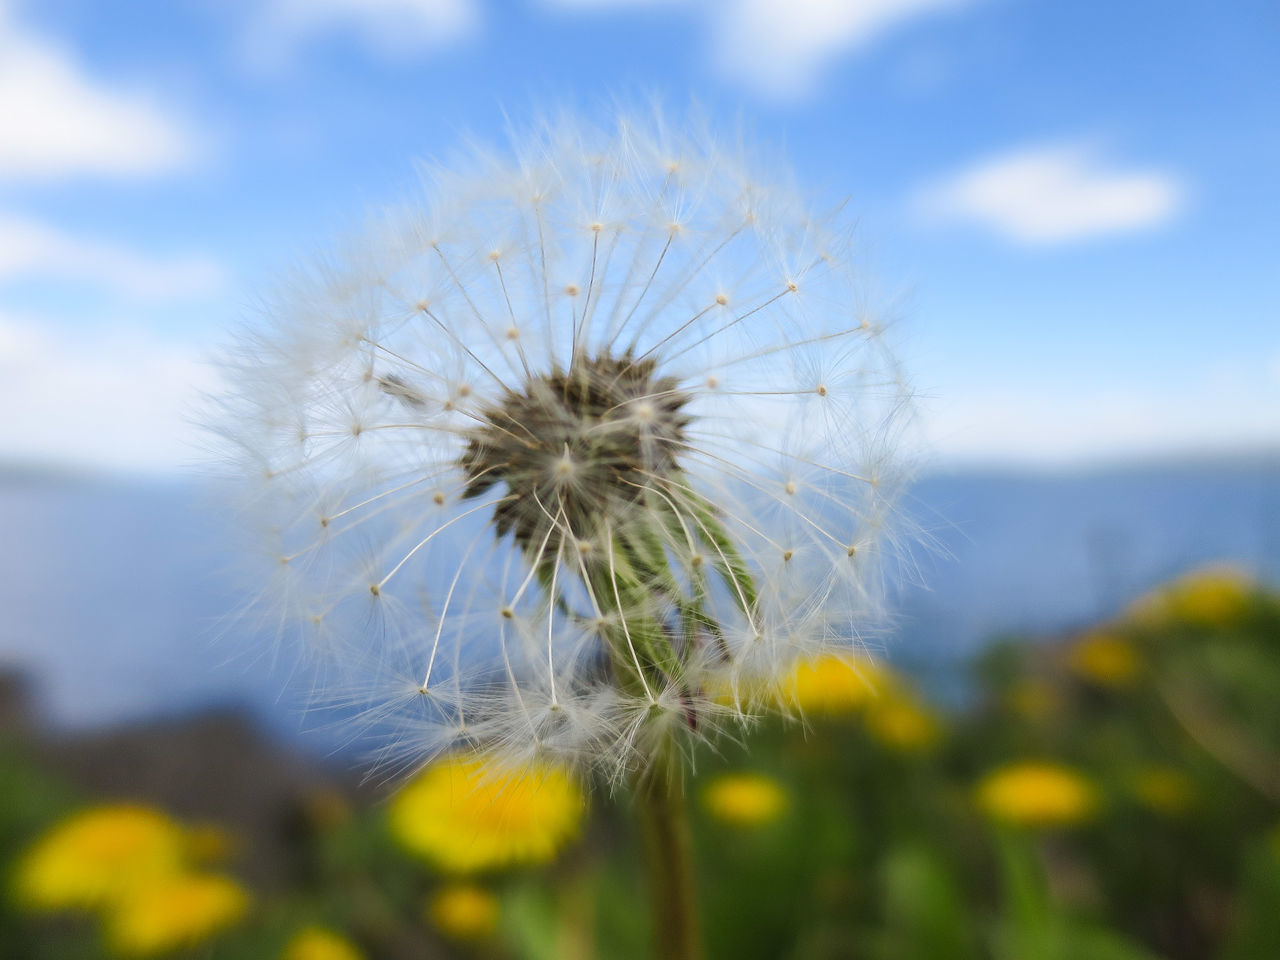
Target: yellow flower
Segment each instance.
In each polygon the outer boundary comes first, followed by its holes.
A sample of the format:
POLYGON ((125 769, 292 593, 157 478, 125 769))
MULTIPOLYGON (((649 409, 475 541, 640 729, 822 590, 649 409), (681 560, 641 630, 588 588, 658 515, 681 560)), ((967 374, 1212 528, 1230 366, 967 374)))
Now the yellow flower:
POLYGON ((1246 610, 1257 588, 1253 580, 1244 572, 1227 565, 1198 571, 1183 577, 1139 600, 1130 608, 1129 617, 1147 626, 1158 626, 1168 623, 1183 623, 1207 629, 1227 627, 1235 623, 1246 610))
POLYGON ((455 883, 444 887, 435 893, 428 903, 427 914, 429 921, 444 934, 456 940, 473 941, 485 939, 495 929, 499 915, 499 906, 495 896, 474 884, 455 883))
POLYGON ((1042 679, 1028 678, 1016 683, 1008 693, 1007 702, 1010 709, 1021 718, 1032 723, 1042 723, 1058 713, 1062 706, 1062 698, 1057 688, 1051 683, 1042 679))
POLYGON ((117 953, 127 956, 148 956, 195 944, 238 922, 247 911, 250 902, 246 891, 232 879, 218 875, 188 874, 168 878, 138 890, 112 905, 107 917, 106 931, 108 942, 117 953))
POLYGON ((1133 793, 1140 803, 1153 812, 1172 817, 1177 817, 1187 812, 1195 802, 1195 790, 1190 780, 1178 770, 1166 767, 1152 767, 1138 771, 1132 780, 1133 793))
POLYGON ((869 659, 856 660, 849 655, 828 654, 800 663, 781 690, 780 705, 784 708, 796 708, 806 714, 844 715, 854 713, 866 705, 889 681, 889 674, 869 659))
POLYGON ((321 927, 312 926, 301 930, 289 941, 281 955, 281 960, 364 960, 364 954, 351 941, 334 931, 321 927))
POLYGON ((36 843, 19 864, 15 880, 17 898, 29 906, 40 909, 90 908, 100 906, 181 871, 186 841, 181 827, 160 811, 141 806, 119 805, 88 809, 61 822, 36 843))
POLYGON ((427 858, 443 871, 463 873, 523 864, 538 864, 550 861, 578 830, 585 803, 580 786, 560 768, 540 765, 509 773, 492 769, 480 761, 455 755, 431 765, 399 793, 390 807, 389 822, 393 835, 406 848, 427 858))
POLYGON ((740 773, 722 775, 713 781, 703 792, 703 803, 707 810, 716 818, 728 824, 739 827, 756 827, 775 821, 787 807, 787 795, 775 780, 759 774, 740 773))
POLYGON ((1096 630, 1081 637, 1071 646, 1067 656, 1067 666, 1075 674, 1098 685, 1117 689, 1130 686, 1140 671, 1140 660, 1137 652, 1129 641, 1115 634, 1096 630))
POLYGON ((870 705, 867 711, 866 722, 869 730, 876 739, 886 746, 905 751, 912 751, 927 748, 937 741, 939 734, 938 724, 933 715, 918 704, 900 695, 895 695, 870 705))
POLYGON ((981 809, 995 819, 1025 827, 1049 827, 1070 825, 1086 821, 1095 814, 1098 806, 1097 792, 1090 782, 1081 775, 1067 767, 1049 762, 1028 762, 1005 766, 987 775, 977 787, 976 798, 981 809))

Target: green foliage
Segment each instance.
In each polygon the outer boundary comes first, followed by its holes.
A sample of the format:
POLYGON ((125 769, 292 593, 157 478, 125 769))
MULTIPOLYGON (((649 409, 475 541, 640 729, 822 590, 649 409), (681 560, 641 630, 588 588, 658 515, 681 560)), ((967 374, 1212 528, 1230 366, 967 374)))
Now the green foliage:
MULTIPOLYGON (((973 699, 948 714, 923 703, 905 678, 892 678, 880 695, 839 714, 764 721, 747 742, 701 758, 690 788, 702 918, 709 958, 928 960, 1268 960, 1280 956, 1280 604, 1275 596, 1222 581, 1178 583, 1111 622, 1058 642, 1007 641, 992 646, 976 665, 973 699), (718 777, 746 771, 764 779, 786 802, 765 804, 746 792, 728 813, 708 799, 718 777), (931 735, 904 737, 882 723, 888 707, 905 702, 930 714, 931 735), (1023 770, 1017 791, 982 790, 992 772, 1023 770), (1080 784, 1089 804, 1063 804, 1061 781, 1080 784)), ((290 881, 285 889, 257 891, 252 917, 198 956, 276 958, 294 930, 317 922, 348 935, 370 957, 446 956, 549 960, 625 959, 649 956, 651 938, 639 847, 625 798, 600 798, 585 836, 549 870, 477 878, 499 903, 499 929, 477 941, 452 940, 429 922, 423 905, 445 880, 393 845, 379 805, 309 824, 294 837, 290 881)), ((83 800, 42 774, 34 758, 12 747, 0 752, 0 855, 11 865, 32 838, 83 800)), ((29 917, 6 897, 0 907, 0 955, 40 960, 95 960, 105 955, 93 925, 81 919, 29 917)))
POLYGON ((1261 845, 1250 850, 1245 863, 1236 904, 1237 916, 1230 935, 1219 956, 1220 960, 1250 960, 1267 957, 1280 957, 1280 844, 1270 837, 1265 847, 1261 845))
POLYGON ((928 960, 942 956, 963 960, 978 956, 978 944, 964 893, 950 864, 929 846, 904 844, 890 851, 884 860, 880 878, 884 908, 884 928, 876 955, 886 960, 928 960))

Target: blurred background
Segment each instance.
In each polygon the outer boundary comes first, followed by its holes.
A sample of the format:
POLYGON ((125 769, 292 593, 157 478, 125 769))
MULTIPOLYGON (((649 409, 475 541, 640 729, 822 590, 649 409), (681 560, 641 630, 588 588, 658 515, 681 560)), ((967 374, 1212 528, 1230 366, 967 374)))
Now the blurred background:
POLYGON ((202 397, 220 388, 211 357, 280 278, 377 210, 414 194, 417 160, 445 159, 464 138, 500 143, 509 123, 563 108, 606 119, 617 103, 697 110, 784 149, 814 200, 853 211, 867 287, 920 394, 920 476, 904 508, 929 539, 895 591, 893 628, 874 638, 875 664, 812 664, 783 706, 809 722, 780 721, 702 761, 694 787, 713 957, 1280 957, 1280 472, 1280 178, 1280 8, 1268 0, 1050 4, 1024 0, 138 0, 0 0, 0 956, 42 958, 164 954, 237 957, 644 956, 647 921, 626 821, 602 796, 564 801, 564 825, 540 862, 504 836, 492 862, 464 866, 396 831, 385 784, 365 782, 340 732, 308 718, 292 657, 227 617, 238 605, 235 551, 202 462, 202 397))

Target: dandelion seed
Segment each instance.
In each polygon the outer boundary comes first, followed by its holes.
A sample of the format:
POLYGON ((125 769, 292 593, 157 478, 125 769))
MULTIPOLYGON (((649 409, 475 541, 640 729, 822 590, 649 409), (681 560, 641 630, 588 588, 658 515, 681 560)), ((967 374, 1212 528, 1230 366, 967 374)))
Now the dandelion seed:
POLYGON ((262 578, 260 604, 276 623, 314 625, 314 653, 330 677, 348 678, 337 699, 392 741, 382 757, 416 769, 448 749, 598 768, 612 781, 649 768, 659 752, 682 754, 758 703, 742 691, 780 687, 799 665, 852 646, 877 622, 880 568, 902 469, 896 453, 910 394, 876 324, 866 322, 866 295, 846 253, 849 238, 811 211, 773 166, 722 147, 706 133, 679 138, 663 125, 624 118, 611 130, 558 121, 514 139, 510 160, 483 155, 433 175, 430 198, 395 211, 323 270, 298 278, 231 363, 227 424, 271 553, 289 561, 262 578))

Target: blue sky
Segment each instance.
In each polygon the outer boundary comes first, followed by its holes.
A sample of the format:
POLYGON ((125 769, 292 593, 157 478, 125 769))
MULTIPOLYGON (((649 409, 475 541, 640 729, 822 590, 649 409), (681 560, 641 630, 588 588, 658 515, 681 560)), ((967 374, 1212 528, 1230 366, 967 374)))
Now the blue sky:
POLYGON ((134 0, 128 3, 0 0, 0 411, 0 459, 167 472, 193 457, 195 398, 219 384, 205 359, 290 264, 310 257, 376 207, 411 193, 416 158, 446 158, 465 134, 500 142, 506 116, 566 107, 605 119, 614 103, 659 99, 678 113, 692 100, 731 128, 741 116, 757 139, 782 145, 819 206, 849 198, 874 296, 887 314, 922 402, 922 419, 935 462, 1078 463, 1159 454, 1275 448, 1280 437, 1280 14, 1274 2, 1048 2, 1033 0, 522 0, 134 0))

